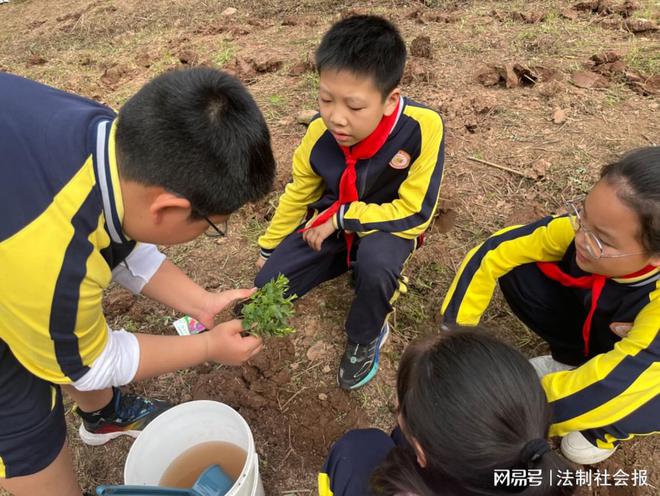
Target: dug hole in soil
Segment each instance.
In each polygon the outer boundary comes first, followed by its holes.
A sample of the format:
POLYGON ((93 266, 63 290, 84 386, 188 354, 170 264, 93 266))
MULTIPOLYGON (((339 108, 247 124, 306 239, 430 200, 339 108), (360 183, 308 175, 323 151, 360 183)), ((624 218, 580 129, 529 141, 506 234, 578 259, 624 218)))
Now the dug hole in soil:
POLYGON ((192 400, 216 400, 230 405, 242 415, 251 427, 260 458, 262 478, 266 487, 287 481, 294 471, 308 474, 319 472, 332 443, 349 429, 369 426, 368 421, 357 400, 333 384, 300 387, 295 384, 296 374, 303 374, 306 370, 291 370, 295 350, 292 340, 288 338, 269 338, 263 351, 241 368, 222 368, 200 374, 192 389, 192 400))

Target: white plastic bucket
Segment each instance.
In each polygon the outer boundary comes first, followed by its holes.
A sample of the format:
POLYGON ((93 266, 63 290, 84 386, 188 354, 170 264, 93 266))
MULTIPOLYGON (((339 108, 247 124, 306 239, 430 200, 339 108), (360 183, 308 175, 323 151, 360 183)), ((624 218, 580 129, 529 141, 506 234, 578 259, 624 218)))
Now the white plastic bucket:
POLYGON ((193 446, 210 441, 223 441, 233 443, 247 452, 246 462, 240 475, 226 496, 264 496, 265 494, 259 473, 258 459, 251 430, 241 415, 230 407, 220 402, 202 400, 184 403, 171 408, 152 421, 139 436, 133 444, 128 454, 124 469, 124 482, 128 485, 157 485, 165 471, 174 459, 193 446))

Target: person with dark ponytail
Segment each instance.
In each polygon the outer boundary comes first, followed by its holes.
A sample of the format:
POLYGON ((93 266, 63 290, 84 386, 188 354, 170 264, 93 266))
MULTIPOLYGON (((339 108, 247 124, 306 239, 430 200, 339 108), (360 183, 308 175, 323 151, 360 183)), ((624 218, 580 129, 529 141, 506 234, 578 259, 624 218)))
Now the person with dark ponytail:
POLYGON ((515 314, 532 330, 548 342, 552 355, 532 358, 553 411, 553 423, 549 434, 562 436, 561 451, 570 461, 582 464, 598 463, 611 456, 620 442, 636 435, 648 435, 660 430, 660 148, 656 146, 635 150, 603 168, 600 179, 585 198, 567 203, 567 214, 550 216, 525 226, 513 226, 499 231, 468 253, 451 286, 442 306, 444 324, 476 325, 487 307, 498 282, 507 302, 515 314))
POLYGON ((571 468, 559 455, 552 451, 546 439, 551 421, 549 405, 533 367, 519 352, 478 329, 459 330, 433 335, 411 344, 404 353, 398 370, 397 389, 399 403, 398 426, 391 437, 377 429, 354 430, 348 433, 333 446, 319 479, 319 496, 363 496, 502 495, 516 493, 522 495, 565 495, 573 493, 571 487, 558 486, 553 478, 571 468), (516 481, 510 479, 512 474, 525 474, 516 481))

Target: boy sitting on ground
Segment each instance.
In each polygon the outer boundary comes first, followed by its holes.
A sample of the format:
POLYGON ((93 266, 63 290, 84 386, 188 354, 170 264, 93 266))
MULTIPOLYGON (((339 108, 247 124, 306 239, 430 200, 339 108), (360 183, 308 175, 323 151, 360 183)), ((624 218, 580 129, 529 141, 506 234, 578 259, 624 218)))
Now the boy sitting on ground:
POLYGON ((380 351, 389 333, 387 319, 398 293, 406 289, 403 267, 428 227, 435 212, 443 174, 444 141, 442 120, 437 113, 402 96, 399 86, 406 60, 406 45, 394 25, 382 18, 374 16, 354 16, 336 23, 323 38, 316 54, 316 66, 320 77, 319 100, 320 114, 311 123, 293 158, 293 178, 287 186, 268 229, 259 239, 260 255, 257 265, 261 268, 255 283, 258 288, 282 273, 290 279, 290 293, 301 296, 319 284, 352 269, 355 285, 355 295, 345 325, 348 338, 337 376, 339 385, 345 389, 359 388, 371 380, 377 372, 380 351))

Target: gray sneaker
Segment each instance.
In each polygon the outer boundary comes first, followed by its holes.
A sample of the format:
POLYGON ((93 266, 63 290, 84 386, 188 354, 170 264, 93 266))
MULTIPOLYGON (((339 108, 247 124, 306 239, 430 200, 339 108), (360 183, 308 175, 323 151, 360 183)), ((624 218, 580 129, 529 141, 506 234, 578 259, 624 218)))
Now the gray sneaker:
POLYGON ((389 335, 389 326, 387 322, 382 327, 380 335, 368 344, 361 345, 348 340, 345 352, 342 357, 338 373, 337 380, 339 385, 342 389, 351 390, 359 388, 367 384, 376 374, 378 369, 379 363, 380 350, 386 341, 389 335))
POLYGON ((543 356, 536 357, 529 359, 530 364, 533 366, 539 378, 543 378, 544 376, 554 372, 572 370, 576 367, 569 365, 554 360, 551 355, 545 355, 543 356))

